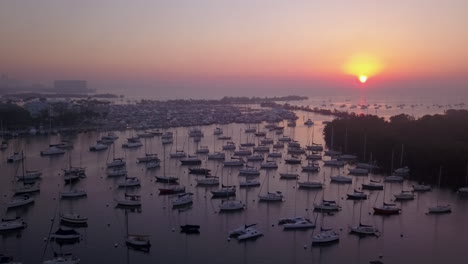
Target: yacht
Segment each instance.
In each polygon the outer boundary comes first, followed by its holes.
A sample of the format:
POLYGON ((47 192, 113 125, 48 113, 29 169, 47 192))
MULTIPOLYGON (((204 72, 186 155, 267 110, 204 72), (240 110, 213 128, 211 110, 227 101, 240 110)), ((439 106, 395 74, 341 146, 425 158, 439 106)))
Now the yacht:
POLYGON ((206 168, 189 168, 189 174, 202 175, 209 175, 211 171, 210 169, 206 168))
POLYGON ((450 204, 437 204, 439 205, 432 206, 428 208, 428 213, 431 214, 436 214, 451 213, 451 208, 450 204))
POLYGON ((225 150, 235 150, 236 148, 236 146, 234 142, 227 142, 226 144, 222 146, 222 149, 225 150))
POLYGON ((240 166, 244 166, 245 161, 240 158, 232 158, 232 159, 228 161, 224 161, 223 165, 227 167, 229 166, 231 167, 240 166))
POLYGON ((361 176, 367 176, 369 172, 367 169, 359 168, 351 168, 353 169, 349 169, 349 173, 350 175, 361 176))
POLYGON ((124 197, 122 198, 116 199, 117 205, 120 206, 141 206, 141 197, 138 195, 132 195, 125 193, 124 197))
POLYGON ((319 151, 317 152, 323 151, 323 146, 319 144, 314 144, 313 142, 312 145, 310 145, 306 146, 306 150, 311 151, 319 151))
POLYGON ((302 160, 299 157, 295 156, 291 156, 285 159, 285 164, 301 164, 302 160))
POLYGON ((322 160, 322 156, 319 154, 315 154, 311 153, 313 154, 306 155, 306 160, 311 160, 313 161, 322 160))
POLYGON ((160 182, 169 183, 174 183, 178 182, 179 179, 177 177, 171 176, 155 176, 156 180, 156 181, 160 182))
POLYGON ((165 187, 159 188, 159 194, 162 195, 168 195, 181 193, 185 193, 185 187, 180 185, 170 185, 165 187))
POLYGON ((302 167, 302 171, 305 172, 318 172, 320 170, 320 166, 318 164, 314 163, 310 163, 307 165, 302 167))
POLYGON ((379 236, 380 234, 377 228, 376 228, 371 225, 366 225, 359 223, 359 225, 350 227, 350 233, 352 233, 365 236, 379 236))
POLYGON ((107 171, 107 177, 115 177, 126 176, 127 174, 127 170, 123 167, 114 167, 109 171, 107 171))
POLYGON ((87 224, 88 218, 75 213, 66 213, 62 214, 62 212, 60 215, 60 219, 62 222, 74 225, 83 225, 87 224))
POLYGON ((259 132, 255 132, 255 136, 258 137, 265 137, 266 136, 266 132, 262 131, 257 131, 259 132))
POLYGON ((268 158, 280 158, 282 157, 282 153, 280 152, 271 152, 268 154, 268 158))
POLYGON ((414 193, 411 191, 401 191, 401 193, 393 195, 395 196, 395 200, 413 200, 415 197, 414 193))
POLYGON ((270 151, 270 147, 265 145, 260 145, 253 148, 254 153, 255 152, 268 152, 270 151))
POLYGON ((160 166, 160 162, 158 159, 157 161, 153 161, 145 163, 146 170, 147 168, 148 170, 151 169, 159 168, 160 166))
POLYGON ((291 137, 285 136, 281 136, 283 137, 279 137, 278 140, 280 142, 290 142, 292 140, 291 137))
POLYGON ((85 190, 81 190, 73 189, 74 190, 66 191, 62 191, 60 192, 60 196, 62 199, 69 198, 78 198, 87 196, 87 194, 85 190))
POLYGON ((278 143, 273 144, 273 148, 276 149, 283 149, 284 147, 284 143, 280 142, 276 142, 278 143))
POLYGON ((209 153, 209 149, 208 146, 200 146, 198 150, 197 148, 196 154, 207 154, 209 153))
POLYGON ((259 142, 263 145, 273 144, 274 143, 273 139, 269 138, 265 138, 263 139, 259 142))
POLYGON ((134 137, 132 138, 128 138, 126 143, 122 144, 122 147, 125 148, 137 148, 143 146, 139 138, 134 137))
POLYGON ((288 147, 288 154, 292 154, 301 155, 306 153, 305 149, 298 147, 288 147))

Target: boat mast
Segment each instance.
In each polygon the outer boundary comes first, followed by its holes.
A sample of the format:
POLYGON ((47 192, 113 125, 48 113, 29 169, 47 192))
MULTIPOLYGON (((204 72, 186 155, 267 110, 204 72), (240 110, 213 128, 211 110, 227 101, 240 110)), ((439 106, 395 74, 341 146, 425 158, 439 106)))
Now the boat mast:
POLYGON ((403 162, 404 152, 404 144, 402 144, 402 147, 400 161, 400 168, 404 167, 403 166, 403 162))

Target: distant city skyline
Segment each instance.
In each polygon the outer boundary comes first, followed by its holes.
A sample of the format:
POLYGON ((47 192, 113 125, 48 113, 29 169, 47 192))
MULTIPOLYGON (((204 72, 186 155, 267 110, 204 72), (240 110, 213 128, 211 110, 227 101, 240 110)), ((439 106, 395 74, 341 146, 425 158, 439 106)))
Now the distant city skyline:
POLYGON ((233 94, 233 88, 237 94, 287 93, 294 91, 305 93, 370 90, 446 90, 466 92, 468 85, 468 33, 466 29, 468 2, 461 0, 439 1, 435 0, 383 1, 362 0, 348 1, 263 1, 259 0, 241 1, 120 1, 16 1, 6 0, 0 2, 0 33, 2 37, 0 71, 16 79, 49 85, 58 79, 84 79, 100 91, 125 93, 129 90, 148 94, 155 93, 170 97, 233 94), (360 84, 358 78, 362 74, 369 78, 366 84, 360 84))

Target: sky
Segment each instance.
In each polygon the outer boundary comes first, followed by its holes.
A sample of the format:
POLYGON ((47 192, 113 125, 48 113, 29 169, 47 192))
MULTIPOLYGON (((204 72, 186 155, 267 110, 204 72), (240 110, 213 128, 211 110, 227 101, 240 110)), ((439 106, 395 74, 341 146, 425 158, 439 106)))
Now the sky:
POLYGON ((365 89, 370 91, 443 90, 468 91, 468 0, 395 0, 389 1, 367 0, 178 0, 82 0, 78 1, 56 0, 1 0, 0 5, 0 71, 18 79, 49 84, 56 79, 86 79, 92 87, 104 91, 156 94, 165 97, 249 94, 275 94, 353 91, 365 89), (359 75, 366 75, 369 79, 364 85, 358 82, 359 75))

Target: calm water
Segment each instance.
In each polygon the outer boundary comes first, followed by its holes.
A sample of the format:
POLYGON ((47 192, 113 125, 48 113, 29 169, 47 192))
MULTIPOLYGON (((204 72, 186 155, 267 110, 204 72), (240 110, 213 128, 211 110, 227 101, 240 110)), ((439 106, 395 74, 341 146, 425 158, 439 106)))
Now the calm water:
MULTIPOLYGON (((367 263, 381 256, 384 263, 464 263, 468 254, 465 250, 468 239, 468 200, 463 200, 450 190, 433 188, 432 192, 417 194, 415 200, 401 203, 402 214, 388 217, 370 215, 373 204, 382 202, 384 191, 367 192, 371 195, 367 201, 351 201, 344 198, 356 186, 367 180, 367 177, 353 176, 353 184, 342 185, 330 183, 329 176, 338 173, 338 169, 322 168, 320 173, 311 174, 301 173, 300 165, 285 165, 283 160, 278 158, 280 168, 267 172, 262 170, 259 179, 262 183, 261 187, 246 189, 237 189, 237 199, 241 200, 248 206, 244 211, 233 213, 217 213, 221 199, 211 199, 210 188, 197 187, 195 183, 196 176, 188 174, 188 167, 180 165, 179 160, 166 158, 166 173, 180 178, 180 183, 186 186, 187 191, 194 193, 194 203, 190 209, 180 211, 172 209, 171 201, 175 197, 158 195, 158 188, 165 184, 155 182, 154 176, 163 174, 162 169, 147 172, 144 165, 135 163, 146 152, 157 153, 161 159, 175 150, 175 143, 164 150, 159 137, 143 140, 145 146, 138 149, 124 150, 121 145, 127 137, 134 135, 134 131, 117 132, 116 156, 126 157, 129 176, 140 177, 142 187, 130 191, 142 195, 141 212, 129 212, 128 220, 130 233, 150 234, 152 246, 149 253, 128 250, 124 242, 126 233, 124 210, 116 208, 114 199, 123 196, 125 190, 117 188, 117 179, 106 177, 106 161, 112 158, 112 150, 100 152, 89 152, 88 148, 100 137, 99 133, 80 134, 73 137, 74 148, 71 152, 73 166, 85 166, 87 177, 75 185, 86 190, 88 197, 75 200, 58 200, 58 192, 65 189, 60 169, 68 167, 68 153, 59 157, 42 157, 38 154, 51 143, 60 142, 61 136, 24 138, 10 141, 10 147, 1 153, 0 202, 1 216, 22 216, 29 225, 25 230, 0 235, 0 253, 13 256, 24 263, 40 263, 44 253, 47 260, 54 252, 72 252, 85 263, 305 263, 367 263), (35 195, 36 203, 31 206, 6 212, 5 204, 11 197, 18 166, 6 163, 7 156, 18 150, 24 150, 27 155, 26 169, 42 169, 41 193, 35 195), (45 242, 52 224, 51 219, 60 212, 77 212, 88 217, 88 227, 78 229, 84 238, 80 243, 61 247, 54 242, 45 242), (232 228, 256 222, 264 237, 241 244, 234 239, 228 241, 227 234, 232 228), (317 224, 316 230, 300 231, 285 231, 277 224, 278 218, 296 216, 307 216, 317 224), (340 230, 340 243, 327 247, 311 247, 311 235, 317 233, 321 225, 340 230), (296 171, 301 174, 301 179, 320 180, 325 178, 326 188, 317 191, 297 189, 295 180, 279 180, 279 172, 296 171), (362 202, 362 222, 375 225, 382 233, 380 237, 359 237, 348 233, 348 226, 358 224, 362 202), (320 202, 321 198, 337 200, 342 207, 341 212, 323 216, 313 212, 313 202, 320 202), (259 203, 256 197, 260 193, 265 193, 268 187, 270 191, 282 191, 286 200, 281 203, 259 203), (446 215, 426 215, 428 206, 438 201, 451 203, 453 213, 446 215), (180 235, 178 226, 185 223, 201 225, 201 235, 180 235), (269 188, 265 178, 269 175, 269 188)), ((207 161, 205 156, 201 156, 205 165, 226 184, 239 184, 238 168, 223 168, 222 163, 217 161, 207 161)), ((301 118, 296 128, 286 128, 284 132, 304 145, 311 142, 312 129, 302 125, 301 118)), ((251 135, 248 139, 243 131, 247 126, 242 124, 222 125, 225 135, 231 135, 235 143, 258 140, 251 135)), ((177 128, 177 148, 192 154, 197 146, 188 136, 188 128, 177 128)), ((223 142, 212 137, 214 126, 200 127, 205 135, 199 145, 208 145, 211 151, 221 149, 223 142)), ((321 121, 331 118, 310 114, 298 113, 314 120, 314 142, 323 144, 321 121)), ((403 189, 410 189, 413 182, 405 180, 404 184, 386 184, 386 202, 403 189)), ((56 217, 51 231, 57 230, 59 221, 56 217)), ((269 132, 269 137, 274 137, 273 132, 269 132)), ((377 179, 383 176, 370 175, 377 179)), ((283 159, 286 153, 286 147, 283 151, 283 159)), ((260 162, 253 164, 259 167, 260 162)))

